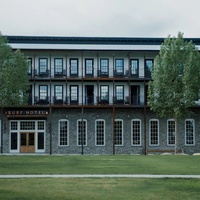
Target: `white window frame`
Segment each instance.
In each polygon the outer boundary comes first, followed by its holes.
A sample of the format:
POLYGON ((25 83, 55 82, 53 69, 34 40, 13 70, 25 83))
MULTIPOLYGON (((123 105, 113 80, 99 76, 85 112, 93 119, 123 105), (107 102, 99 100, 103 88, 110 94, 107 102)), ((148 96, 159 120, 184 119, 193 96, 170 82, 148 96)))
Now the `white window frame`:
POLYGON ((105 146, 106 145, 105 142, 105 136, 106 138, 105 130, 106 126, 105 121, 104 119, 96 119, 95 122, 95 146, 105 146), (97 121, 103 121, 104 123, 104 134, 103 132, 104 136, 104 141, 103 139, 104 143, 103 145, 98 145, 97 142, 97 123, 96 125, 97 121))
POLYGON ((83 146, 88 146, 87 145, 87 120, 85 119, 81 120, 83 119, 78 119, 77 122, 77 146, 78 146, 82 146, 82 144, 80 145, 79 142, 79 124, 78 123, 83 121, 83 125, 85 121, 85 144, 83 146))
POLYGON ((193 119, 185 119, 185 145, 188 146, 194 146, 195 144, 195 120, 193 119), (193 122, 193 144, 188 144, 186 143, 187 137, 186 133, 187 135, 186 130, 186 122, 189 121, 193 122))
MULTIPOLYGON (((123 143, 124 128, 123 121, 122 119, 115 119, 115 122, 120 121, 122 122, 122 128, 121 126, 122 131, 121 135, 122 133, 122 139, 121 144, 116 144, 114 145, 117 146, 123 146, 124 141, 123 143)), ((116 134, 115 136, 115 143, 116 143, 116 134)), ((114 127, 115 127, 115 126, 114 125, 114 127)))
MULTIPOLYGON (((175 120, 173 119, 168 119, 167 122, 167 146, 175 146, 176 142, 176 135, 175 137, 174 135, 175 139, 174 143, 175 142, 174 144, 169 144, 169 134, 168 125, 169 121, 174 121, 175 124, 175 120)), ((175 131, 175 130, 174 129, 174 131, 175 131)), ((175 135, 175 132, 174 133, 175 135)))
POLYGON ((10 153, 20 153, 20 133, 33 132, 35 133, 35 153, 44 153, 46 150, 46 120, 10 120, 9 123, 9 147, 10 153), (20 129, 20 122, 27 122, 29 121, 34 121, 35 123, 35 129, 23 130, 20 129), (17 149, 15 150, 11 150, 11 134, 12 132, 17 133, 17 149), (38 149, 38 143, 37 141, 38 137, 38 133, 44 133, 44 149, 38 149), (44 130, 39 130, 38 127, 38 123, 39 121, 43 121, 44 123, 44 130), (11 122, 17 122, 17 129, 15 130, 11 130, 11 122))
POLYGON ((141 146, 141 142, 142 144, 141 139, 142 141, 141 134, 142 129, 141 131, 142 126, 141 123, 142 123, 141 119, 132 119, 131 122, 131 146, 141 146), (140 131, 139 135, 140 139, 140 144, 133 144, 133 129, 132 125, 133 121, 136 121, 140 123, 139 126, 140 124, 140 131))
POLYGON ((69 146, 69 120, 65 119, 61 119, 59 120, 58 121, 58 146, 63 147, 69 146), (67 121, 67 145, 60 145, 60 122, 63 121, 67 121))
POLYGON ((159 146, 159 120, 157 119, 150 119, 149 122, 149 145, 152 146, 159 146), (157 135, 158 134, 157 138, 158 136, 157 144, 151 144, 151 122, 155 122, 156 120, 158 127, 157 126, 158 131, 157 135))

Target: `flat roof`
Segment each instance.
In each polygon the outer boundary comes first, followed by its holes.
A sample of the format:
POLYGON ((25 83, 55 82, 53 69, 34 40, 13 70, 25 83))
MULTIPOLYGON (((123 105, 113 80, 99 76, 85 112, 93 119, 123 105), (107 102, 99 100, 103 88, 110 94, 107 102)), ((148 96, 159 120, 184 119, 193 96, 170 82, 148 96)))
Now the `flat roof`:
MULTIPOLYGON (((8 42, 13 48, 28 49, 28 48, 33 49, 43 49, 49 49, 47 48, 54 49, 60 49, 58 48, 65 49, 93 49, 93 47, 95 47, 94 49, 99 49, 97 48, 104 49, 138 49, 146 49, 159 50, 160 46, 164 41, 164 38, 160 38, 126 37, 67 37, 45 36, 13 36, 9 35, 7 36, 8 42), (83 47, 78 47, 78 45, 82 46, 83 47), (37 46, 40 45, 40 47, 37 46)), ((191 41, 192 40, 194 44, 199 46, 200 44, 200 38, 183 38, 187 41, 191 41)))
POLYGON ((120 37, 61 37, 41 36, 7 36, 8 42, 9 43, 19 43, 46 44, 94 44, 117 45, 121 44, 122 45, 129 45, 127 44, 134 45, 143 45, 141 44, 148 45, 159 45, 163 42, 163 38, 140 38, 120 37))

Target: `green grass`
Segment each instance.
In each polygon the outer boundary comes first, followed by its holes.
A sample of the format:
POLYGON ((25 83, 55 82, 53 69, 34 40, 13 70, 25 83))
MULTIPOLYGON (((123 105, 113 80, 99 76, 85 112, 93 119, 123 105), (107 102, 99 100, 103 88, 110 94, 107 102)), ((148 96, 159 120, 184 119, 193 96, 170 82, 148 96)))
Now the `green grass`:
POLYGON ((120 155, 108 155, 102 156, 98 155, 88 155, 80 156, 82 155, 72 156, 50 156, 0 156, 0 174, 171 174, 182 174, 180 175, 189 174, 200 174, 200 156, 193 156, 173 155, 163 156, 159 155, 147 156, 120 155))
MULTIPOLYGON (((120 178, 76 178, 72 179, 68 178, 23 178, 21 179, 0 179, 0 199, 5 200, 11 199, 14 200, 32 199, 36 200, 45 199, 49 200, 54 199, 76 200, 80 199, 95 200, 112 200, 149 199, 155 200, 159 199, 166 200, 186 200, 190 199, 192 200, 199 199, 200 193, 199 187, 200 183, 200 179, 170 179, 166 178, 158 179, 152 179, 120 178)), ((159 155, 149 156, 117 155, 96 156, 92 155, 62 156, 27 156, 8 156, 0 155, 0 174, 195 174, 200 174, 200 156, 181 156, 177 155, 163 156, 159 155)))
POLYGON ((57 178, 50 179, 0 179, 0 199, 5 200, 11 199, 14 200, 23 200, 27 199, 42 200, 48 199, 49 200, 54 199, 58 200, 62 199, 69 200, 75 199, 90 200, 129 200, 134 199, 138 200, 142 199, 163 200, 187 200, 191 199, 192 200, 199 199, 200 195, 199 184, 200 186, 200 180, 196 179, 137 179, 123 178, 119 179, 115 178, 109 179, 111 178, 85 179, 62 179, 64 178, 56 179, 57 178))

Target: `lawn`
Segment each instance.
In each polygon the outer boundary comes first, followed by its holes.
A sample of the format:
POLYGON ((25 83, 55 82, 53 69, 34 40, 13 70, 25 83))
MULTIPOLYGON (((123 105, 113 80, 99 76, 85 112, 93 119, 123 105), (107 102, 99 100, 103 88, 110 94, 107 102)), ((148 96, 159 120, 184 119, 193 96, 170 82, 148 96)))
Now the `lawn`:
POLYGON ((163 156, 161 155, 145 156, 123 155, 84 155, 62 156, 39 155, 35 156, 0 156, 0 174, 170 174, 179 174, 184 175, 190 174, 194 175, 196 174, 200 174, 200 156, 167 155, 163 156))
MULTIPOLYGON (((111 200, 150 199, 154 200, 159 199, 166 200, 199 199, 200 195, 199 184, 200 186, 200 179, 175 179, 163 178, 161 179, 129 178, 47 178, 24 178, 19 179, 0 179, 0 199, 5 200, 11 199, 14 200, 32 199, 36 200, 45 199, 61 199, 70 200, 74 199, 101 200, 111 200)), ((0 155, 0 174, 179 174, 183 175, 188 174, 200 174, 200 156, 191 156, 175 155, 165 156, 157 155, 149 156, 119 155, 86 155, 68 156, 64 155, 60 156, 56 155, 16 156, 10 156, 0 155)))
POLYGON ((59 199, 72 200, 78 199, 85 200, 138 200, 142 199, 153 200, 187 200, 191 199, 192 200, 199 199, 200 195, 199 184, 200 186, 200 179, 146 179, 116 178, 108 178, 72 179, 54 178, 50 179, 48 178, 46 179, 0 179, 0 199, 5 200, 10 200, 8 199, 17 200, 26 200, 24 199, 33 200, 46 200, 44 199, 53 200, 61 200, 59 199))

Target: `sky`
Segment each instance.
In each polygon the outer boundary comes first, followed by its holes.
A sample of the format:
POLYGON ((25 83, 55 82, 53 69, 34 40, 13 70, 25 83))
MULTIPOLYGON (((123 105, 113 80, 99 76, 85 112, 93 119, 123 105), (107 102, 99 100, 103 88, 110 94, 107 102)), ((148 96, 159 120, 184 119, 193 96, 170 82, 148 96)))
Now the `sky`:
POLYGON ((168 35, 177 36, 178 32, 184 33, 184 37, 200 37, 200 0, 118 0, 0 0, 0 32, 4 35, 42 36, 48 36, 101 37, 167 37, 168 35))

